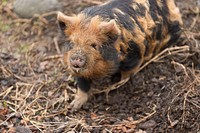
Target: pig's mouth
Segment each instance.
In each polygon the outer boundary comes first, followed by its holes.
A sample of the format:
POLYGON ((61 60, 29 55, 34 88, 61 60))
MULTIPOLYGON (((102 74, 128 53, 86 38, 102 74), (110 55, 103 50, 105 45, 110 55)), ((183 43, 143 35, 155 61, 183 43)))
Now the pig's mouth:
POLYGON ((75 53, 71 54, 71 55, 68 60, 70 71, 71 69, 72 73, 77 74, 79 74, 83 72, 87 67, 87 59, 85 55, 86 54, 81 53, 81 51, 76 51, 75 53))
POLYGON ((85 66, 81 67, 74 65, 72 66, 71 64, 70 68, 71 72, 75 74, 79 74, 83 73, 86 69, 86 67, 85 66))
POLYGON ((79 67, 74 66, 72 67, 71 68, 74 73, 79 73, 84 70, 82 69, 84 68, 79 68, 79 67))

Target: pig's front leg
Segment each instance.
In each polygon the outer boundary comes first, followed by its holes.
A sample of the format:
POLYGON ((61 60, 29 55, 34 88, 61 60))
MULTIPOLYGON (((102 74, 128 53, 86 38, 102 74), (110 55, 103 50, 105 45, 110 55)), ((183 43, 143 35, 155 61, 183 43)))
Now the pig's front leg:
POLYGON ((88 94, 91 87, 90 85, 91 83, 90 81, 84 78, 80 77, 77 78, 77 83, 78 89, 74 99, 70 104, 70 108, 74 109, 72 110, 77 110, 81 108, 83 104, 85 104, 87 101, 89 97, 89 94, 88 94))

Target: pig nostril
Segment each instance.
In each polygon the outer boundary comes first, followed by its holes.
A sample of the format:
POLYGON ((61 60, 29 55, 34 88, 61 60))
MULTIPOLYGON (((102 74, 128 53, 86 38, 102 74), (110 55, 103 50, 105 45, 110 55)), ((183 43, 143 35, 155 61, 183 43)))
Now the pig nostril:
POLYGON ((84 56, 72 56, 70 60, 72 67, 76 68, 80 68, 84 66, 85 64, 86 59, 85 58, 84 56))

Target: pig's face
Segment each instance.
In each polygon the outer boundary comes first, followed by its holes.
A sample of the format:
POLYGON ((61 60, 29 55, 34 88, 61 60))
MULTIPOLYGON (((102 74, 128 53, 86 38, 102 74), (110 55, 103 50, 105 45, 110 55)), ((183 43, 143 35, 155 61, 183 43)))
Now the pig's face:
POLYGON ((83 77, 88 78, 94 78, 103 77, 112 74, 118 70, 119 64, 119 52, 116 48, 120 31, 113 20, 106 22, 101 22, 99 18, 95 17, 91 19, 87 18, 83 14, 73 17, 69 17, 61 13, 58 13, 59 26, 62 31, 67 44, 68 49, 64 55, 64 60, 70 73, 74 75, 83 77))

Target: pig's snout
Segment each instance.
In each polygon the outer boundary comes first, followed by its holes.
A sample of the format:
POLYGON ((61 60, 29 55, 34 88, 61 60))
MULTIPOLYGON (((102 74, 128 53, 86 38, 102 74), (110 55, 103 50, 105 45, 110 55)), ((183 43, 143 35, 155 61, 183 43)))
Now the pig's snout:
POLYGON ((76 53, 72 55, 70 59, 70 62, 73 68, 78 69, 83 67, 86 63, 86 56, 82 54, 78 53, 76 53))

